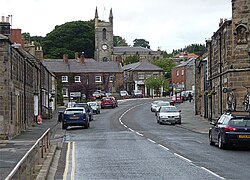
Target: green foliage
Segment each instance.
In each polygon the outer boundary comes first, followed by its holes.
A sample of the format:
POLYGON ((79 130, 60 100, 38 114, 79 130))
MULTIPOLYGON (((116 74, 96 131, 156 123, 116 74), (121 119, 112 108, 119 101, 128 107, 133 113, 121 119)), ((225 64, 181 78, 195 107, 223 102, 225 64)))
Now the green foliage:
POLYGON ((157 66, 162 68, 169 77, 167 77, 168 79, 171 75, 172 68, 176 66, 176 62, 172 59, 163 59, 159 60, 154 60, 149 62, 157 66))
POLYGON ((150 77, 145 80, 145 84, 148 88, 152 88, 153 89, 157 91, 155 92, 159 92, 156 94, 159 94, 160 90, 160 89, 166 82, 165 78, 161 76, 157 78, 156 78, 153 76, 150 77))
POLYGON ((207 48, 205 44, 193 44, 189 45, 182 49, 174 50, 173 50, 172 54, 177 54, 181 52, 185 52, 194 53, 200 56, 200 55, 204 54, 207 50, 207 48))
POLYGON ((134 63, 139 62, 139 56, 135 56, 137 55, 133 56, 130 56, 126 57, 125 62, 124 60, 124 65, 130 64, 134 63))
POLYGON ((114 47, 121 46, 128 46, 128 44, 127 44, 125 39, 119 36, 114 36, 113 39, 113 45, 114 47))
POLYGON ((76 51, 80 54, 84 51, 85 57, 94 57, 94 22, 93 20, 89 21, 78 21, 68 22, 62 25, 56 26, 54 30, 46 35, 46 37, 42 39, 42 44, 45 56, 45 58, 62 58, 64 54, 68 53, 68 57, 73 59, 76 51))
POLYGON ((133 41, 134 45, 132 46, 136 47, 139 46, 144 47, 150 49, 149 41, 147 41, 144 39, 136 39, 133 41))

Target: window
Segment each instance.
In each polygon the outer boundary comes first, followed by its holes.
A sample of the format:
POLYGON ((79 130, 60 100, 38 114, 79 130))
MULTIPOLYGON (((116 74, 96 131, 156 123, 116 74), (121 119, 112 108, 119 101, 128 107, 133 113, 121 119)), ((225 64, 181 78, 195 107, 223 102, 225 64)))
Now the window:
POLYGON ((104 28, 102 32, 103 34, 103 40, 106 40, 106 29, 104 28))
POLYGON ((95 82, 102 82, 101 76, 95 76, 95 82))
POLYGON ((143 80, 144 78, 144 73, 138 73, 138 79, 139 79, 143 80))
POLYGON ((114 76, 110 76, 109 78, 109 82, 113 82, 114 80, 114 76))
POLYGON ((182 69, 181 74, 183 77, 184 73, 184 70, 182 69))
POLYGON ((151 76, 151 74, 146 74, 146 79, 150 78, 151 76))
POLYGON ((62 90, 63 97, 68 97, 68 88, 63 87, 62 90))
POLYGON ((179 76, 179 70, 177 70, 176 73, 177 76, 179 76))
POLYGON ((62 76, 62 82, 68 82, 68 76, 62 76))
POLYGON ((154 78, 158 78, 158 73, 155 73, 153 74, 154 78))
POLYGON ((80 76, 75 76, 75 82, 81 82, 80 76))

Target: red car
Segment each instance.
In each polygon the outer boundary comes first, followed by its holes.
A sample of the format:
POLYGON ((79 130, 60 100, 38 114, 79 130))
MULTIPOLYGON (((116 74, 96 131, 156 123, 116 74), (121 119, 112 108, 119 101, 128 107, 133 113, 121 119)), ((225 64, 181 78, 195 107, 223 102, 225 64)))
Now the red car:
POLYGON ((180 93, 176 93, 178 94, 172 96, 171 103, 172 104, 179 103, 183 103, 184 99, 183 100, 183 95, 182 97, 180 93))
POLYGON ((101 100, 101 109, 108 107, 114 108, 119 106, 118 105, 117 101, 114 97, 110 96, 108 97, 103 97, 101 100))

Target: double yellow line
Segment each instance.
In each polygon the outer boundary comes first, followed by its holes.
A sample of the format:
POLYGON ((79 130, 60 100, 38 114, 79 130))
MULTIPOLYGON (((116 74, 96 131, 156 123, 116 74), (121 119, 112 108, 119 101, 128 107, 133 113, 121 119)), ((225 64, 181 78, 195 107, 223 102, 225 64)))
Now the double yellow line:
POLYGON ((68 175, 69 171, 70 158, 70 154, 71 156, 71 163, 70 180, 74 180, 75 178, 75 142, 68 142, 68 144, 66 156, 65 169, 64 168, 63 180, 67 180, 68 175), (71 150, 71 154, 70 153, 71 150))

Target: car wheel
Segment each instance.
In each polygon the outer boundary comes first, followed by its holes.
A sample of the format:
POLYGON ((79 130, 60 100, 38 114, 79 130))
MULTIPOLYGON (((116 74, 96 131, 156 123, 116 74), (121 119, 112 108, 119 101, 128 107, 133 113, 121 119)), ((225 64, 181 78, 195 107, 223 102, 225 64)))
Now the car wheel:
POLYGON ((214 143, 212 139, 212 135, 213 134, 209 133, 209 141, 210 145, 215 145, 215 141, 214 143))
POLYGON ((225 149, 226 146, 224 142, 223 144, 222 137, 223 136, 219 135, 218 142, 218 147, 221 149, 225 149))

